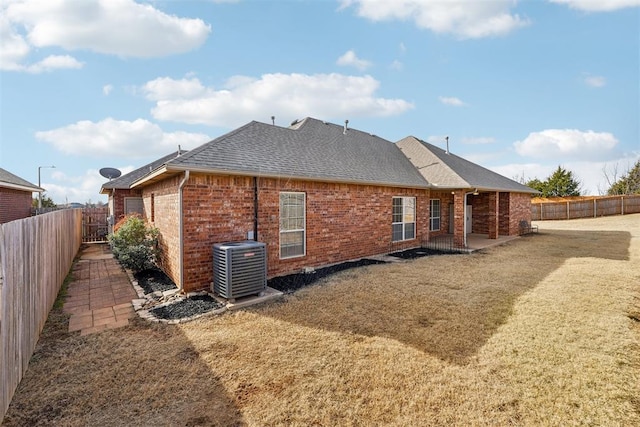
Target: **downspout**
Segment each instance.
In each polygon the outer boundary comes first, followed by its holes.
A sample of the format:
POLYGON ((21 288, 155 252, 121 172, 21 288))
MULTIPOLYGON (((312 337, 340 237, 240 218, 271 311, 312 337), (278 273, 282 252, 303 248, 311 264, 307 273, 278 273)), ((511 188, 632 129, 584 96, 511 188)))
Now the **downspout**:
POLYGON ((183 236, 184 230, 183 221, 184 223, 183 204, 183 188, 189 179, 190 171, 186 170, 183 178, 179 185, 179 284, 179 291, 182 292, 184 287, 184 241, 183 236))
POLYGON ((258 240, 258 177, 254 175, 253 179, 254 183, 254 226, 253 235, 254 239, 253 240, 257 242, 258 240))

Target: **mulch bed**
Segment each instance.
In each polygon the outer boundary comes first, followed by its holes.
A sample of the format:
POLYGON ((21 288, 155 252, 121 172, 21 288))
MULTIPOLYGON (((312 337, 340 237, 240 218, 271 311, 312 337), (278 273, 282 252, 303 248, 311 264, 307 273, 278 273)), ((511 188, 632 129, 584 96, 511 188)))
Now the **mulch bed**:
POLYGON ((161 319, 170 320, 186 318, 205 313, 224 307, 224 304, 222 304, 209 295, 195 295, 165 306, 156 307, 150 311, 154 316, 161 319))
POLYGON ((413 259, 426 256, 443 255, 447 254, 451 254, 451 252, 437 250, 424 248, 414 248, 416 249, 411 249, 393 253, 389 254, 389 256, 393 256, 398 258, 407 259, 413 259))
POLYGON ((178 288, 177 287, 174 282, 162 271, 158 269, 147 269, 134 274, 134 278, 138 281, 138 285, 143 289, 145 294, 149 294, 158 291, 162 292, 178 288))
POLYGON ((362 259, 357 261, 347 262, 323 268, 317 269, 310 273, 300 273, 277 277, 271 279, 266 283, 270 287, 285 293, 290 293, 309 285, 323 278, 335 273, 356 267, 386 263, 383 261, 368 259, 362 259))

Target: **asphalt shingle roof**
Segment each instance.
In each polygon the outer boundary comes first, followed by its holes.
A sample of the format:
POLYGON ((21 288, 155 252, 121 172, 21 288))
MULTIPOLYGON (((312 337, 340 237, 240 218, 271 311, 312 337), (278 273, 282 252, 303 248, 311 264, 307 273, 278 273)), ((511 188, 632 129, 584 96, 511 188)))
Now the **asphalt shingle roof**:
POLYGON ((458 156, 412 136, 409 136, 397 142, 396 144, 421 173, 423 177, 431 183, 434 188, 445 188, 449 189, 460 188, 476 188, 483 190, 501 191, 527 193, 538 193, 533 189, 458 156))
MULTIPOLYGON (((178 151, 176 151, 141 167, 110 181, 106 182, 102 185, 101 193, 104 193, 104 190, 117 189, 129 189, 132 183, 147 175, 152 171, 158 168, 174 158, 178 157, 178 151)), ((183 155, 188 151, 182 150, 180 155, 183 155)))
POLYGON ((20 190, 36 192, 41 192, 45 190, 11 173, 4 169, 0 168, 0 187, 14 188, 20 190))
POLYGON ((344 127, 311 118, 307 118, 286 128, 254 121, 167 162, 167 170, 195 170, 203 172, 240 174, 325 181, 370 184, 392 186, 426 188, 428 184, 394 143, 376 136, 350 128, 344 133, 344 127))

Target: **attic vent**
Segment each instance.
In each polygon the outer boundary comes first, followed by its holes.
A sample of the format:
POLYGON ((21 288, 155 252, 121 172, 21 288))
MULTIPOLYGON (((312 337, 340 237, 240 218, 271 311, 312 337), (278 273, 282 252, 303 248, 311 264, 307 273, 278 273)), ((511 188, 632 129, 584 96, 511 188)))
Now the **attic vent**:
POLYGON ((347 133, 349 120, 345 120, 345 122, 343 134, 346 134, 347 133))

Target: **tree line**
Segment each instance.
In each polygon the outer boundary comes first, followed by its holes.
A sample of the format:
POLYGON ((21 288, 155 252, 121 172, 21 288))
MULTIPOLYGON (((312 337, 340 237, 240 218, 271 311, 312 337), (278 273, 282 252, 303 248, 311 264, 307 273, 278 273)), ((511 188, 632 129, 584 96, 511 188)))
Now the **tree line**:
MULTIPOLYGON (((552 197, 581 196, 582 190, 582 184, 573 171, 568 170, 560 166, 556 170, 544 180, 536 178, 525 180, 523 177, 520 182, 540 192, 540 196, 545 198, 552 197)), ((608 188, 606 191, 606 195, 621 195, 640 194, 640 160, 638 160, 634 166, 620 176, 618 176, 618 169, 617 165, 611 170, 603 169, 603 173, 607 182, 608 188)))

